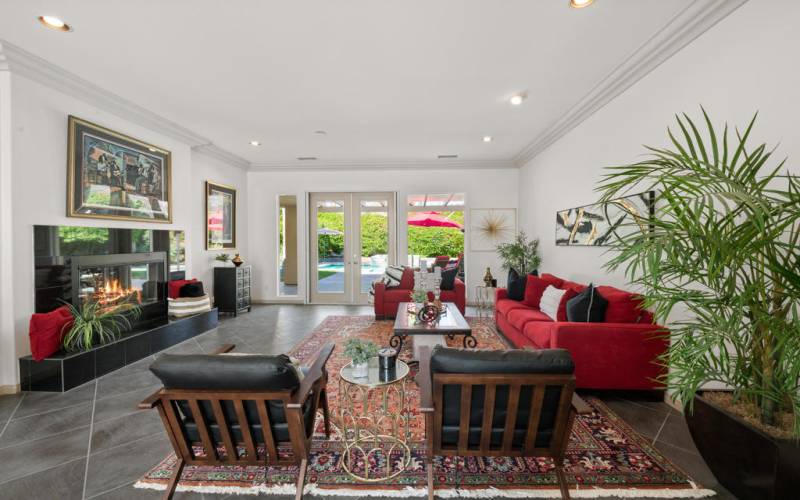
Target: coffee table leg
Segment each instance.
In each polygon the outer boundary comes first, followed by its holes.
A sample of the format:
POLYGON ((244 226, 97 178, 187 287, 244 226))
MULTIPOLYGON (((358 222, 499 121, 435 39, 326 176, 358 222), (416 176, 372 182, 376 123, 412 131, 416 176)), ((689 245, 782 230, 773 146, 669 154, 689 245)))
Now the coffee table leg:
POLYGON ((464 335, 463 342, 464 349, 465 348, 475 348, 477 344, 475 337, 473 337, 471 333, 464 335))
POLYGON ((389 343, 390 347, 395 348, 399 357, 403 346, 404 340, 405 335, 400 335, 395 333, 390 339, 389 343))

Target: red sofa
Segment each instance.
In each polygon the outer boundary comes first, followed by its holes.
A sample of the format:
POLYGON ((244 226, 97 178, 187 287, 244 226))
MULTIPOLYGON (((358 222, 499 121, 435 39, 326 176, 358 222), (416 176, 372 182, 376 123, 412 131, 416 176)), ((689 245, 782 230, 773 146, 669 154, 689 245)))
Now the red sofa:
MULTIPOLYGON (((663 335, 666 329, 653 323, 653 315, 648 311, 639 309, 640 302, 636 295, 612 287, 600 286, 596 290, 609 302, 606 314, 606 322, 600 323, 567 322, 560 314, 556 322, 528 301, 517 301, 507 298, 507 290, 499 287, 496 292, 495 319, 498 328, 517 349, 529 346, 536 348, 564 348, 570 351, 576 366, 575 372, 577 387, 589 389, 664 390, 664 385, 654 380, 664 373, 664 368, 655 362, 656 358, 665 352, 669 342, 663 335)), ((557 288, 579 292, 585 289, 585 285, 564 280, 544 273, 541 278, 557 288)))
MULTIPOLYGON (((410 302, 410 293, 414 287, 414 270, 409 267, 404 269, 400 282, 397 286, 389 287, 382 283, 376 283, 374 286, 374 308, 376 319, 380 319, 395 318, 399 302, 410 302)), ((466 294, 466 287, 463 281, 456 277, 453 290, 442 290, 440 296, 441 302, 451 302, 455 304, 462 314, 465 314, 466 294)), ((432 294, 429 294, 430 298, 433 298, 432 294)))

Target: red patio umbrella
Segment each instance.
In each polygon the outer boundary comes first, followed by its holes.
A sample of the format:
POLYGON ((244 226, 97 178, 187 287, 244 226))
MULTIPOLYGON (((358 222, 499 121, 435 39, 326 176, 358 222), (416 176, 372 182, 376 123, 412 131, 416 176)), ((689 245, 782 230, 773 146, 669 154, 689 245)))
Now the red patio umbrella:
POLYGON ((408 217, 408 225, 427 227, 448 227, 461 229, 464 227, 457 222, 449 219, 445 217, 438 212, 434 211, 427 211, 425 212, 417 212, 408 217))

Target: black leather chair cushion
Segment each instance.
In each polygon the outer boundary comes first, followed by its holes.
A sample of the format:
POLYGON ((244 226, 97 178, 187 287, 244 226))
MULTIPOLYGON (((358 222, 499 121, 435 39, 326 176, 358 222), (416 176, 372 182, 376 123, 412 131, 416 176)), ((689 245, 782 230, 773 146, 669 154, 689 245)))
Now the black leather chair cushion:
MULTIPOLYGON (((218 355, 174 355, 164 354, 149 368, 162 382, 166 389, 250 390, 277 391, 293 391, 299 387, 300 381, 288 355, 273 356, 259 355, 232 356, 218 355)), ((289 434, 282 400, 268 401, 267 409, 275 441, 289 441, 289 434)), ((258 443, 264 443, 258 409, 255 401, 244 401, 245 416, 250 424, 251 434, 258 443)), ((200 441, 189 404, 185 401, 179 401, 177 405, 190 439, 200 441)), ((230 430, 238 441, 242 439, 240 427, 233 404, 224 400, 221 405, 230 430)), ((204 418, 210 425, 214 440, 221 439, 211 404, 207 401, 200 401, 200 408, 204 418)), ((310 396, 302 408, 307 436, 312 432, 314 415, 310 396)))
MULTIPOLYGON (((568 350, 556 349, 532 351, 511 350, 489 351, 469 351, 436 346, 433 351, 431 359, 431 373, 510 374, 569 374, 574 372, 574 364, 568 350)), ((446 446, 454 446, 458 443, 460 422, 461 387, 457 385, 444 385, 443 392, 442 444, 446 446)), ((549 447, 552 436, 561 392, 560 386, 550 386, 545 389, 541 414, 535 442, 535 447, 549 447)), ((506 419, 510 385, 497 385, 490 443, 491 448, 501 448, 506 419)), ((472 390, 468 439, 468 448, 479 448, 484 408, 485 387, 477 384, 472 390)), ((522 386, 512 442, 514 448, 521 449, 524 444, 533 396, 533 386, 522 386)))

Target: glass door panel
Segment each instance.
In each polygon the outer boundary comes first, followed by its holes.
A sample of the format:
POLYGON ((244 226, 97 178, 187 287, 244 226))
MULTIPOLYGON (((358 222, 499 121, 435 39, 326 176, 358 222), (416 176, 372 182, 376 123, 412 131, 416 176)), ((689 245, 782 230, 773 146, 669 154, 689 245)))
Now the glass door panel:
POLYGON ((360 303, 367 303, 372 284, 376 280, 383 276, 387 266, 395 261, 395 224, 394 195, 390 193, 355 193, 353 203, 357 211, 353 225, 357 227, 356 236, 358 243, 353 246, 358 251, 354 256, 356 273, 354 287, 356 293, 355 302, 360 303))
POLYGON ((351 267, 347 258, 350 253, 350 244, 348 234, 349 194, 313 193, 310 198, 310 228, 311 232, 310 237, 312 254, 310 270, 311 298, 314 303, 346 303, 351 301, 351 267))

